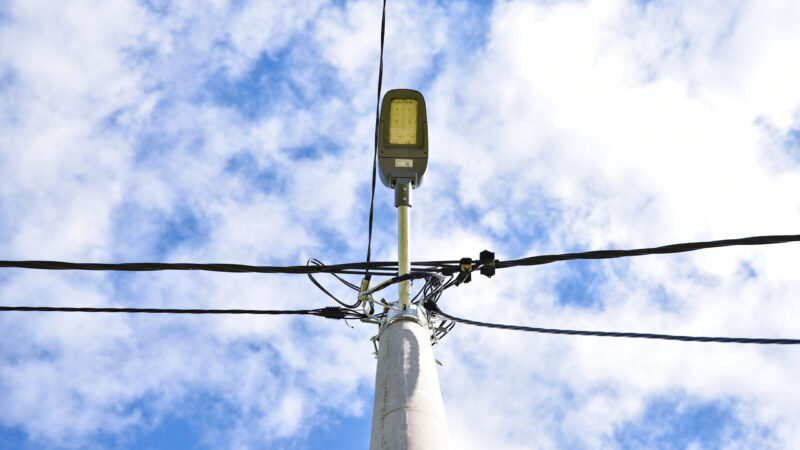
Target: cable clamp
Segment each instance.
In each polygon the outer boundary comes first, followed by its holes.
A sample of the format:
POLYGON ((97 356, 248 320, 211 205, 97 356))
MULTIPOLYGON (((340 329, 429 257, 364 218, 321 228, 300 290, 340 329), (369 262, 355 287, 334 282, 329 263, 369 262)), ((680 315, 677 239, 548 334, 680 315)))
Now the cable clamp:
POLYGON ((379 335, 376 335, 369 339, 372 343, 374 348, 374 352, 373 354, 376 359, 378 359, 379 354, 379 350, 378 345, 379 335))
POLYGON ((471 275, 473 268, 473 260, 470 258, 461 258, 460 261, 460 271, 458 275, 454 284, 457 286, 463 283, 469 283, 471 280, 471 275))
POLYGON ((435 314, 439 312, 439 310, 438 306, 436 302, 430 299, 426 299, 423 303, 423 307, 429 312, 435 314))
POLYGON ((439 273, 443 276, 447 277, 452 275, 458 272, 459 268, 457 266, 449 265, 445 265, 447 266, 443 266, 439 269, 439 273))
POLYGON ((362 307, 366 306, 367 302, 370 301, 369 295, 364 295, 364 293, 368 291, 369 287, 370 279, 366 277, 362 279, 360 287, 359 292, 358 298, 361 302, 362 307))
POLYGON ((495 253, 487 250, 485 250, 480 253, 480 272, 481 274, 490 278, 495 274, 496 266, 495 253))

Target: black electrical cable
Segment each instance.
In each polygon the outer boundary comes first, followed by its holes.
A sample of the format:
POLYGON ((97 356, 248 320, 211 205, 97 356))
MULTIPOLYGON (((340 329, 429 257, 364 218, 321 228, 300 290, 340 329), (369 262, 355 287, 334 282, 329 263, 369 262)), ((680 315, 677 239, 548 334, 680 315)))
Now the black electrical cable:
MULTIPOLYGON (((315 286, 331 298, 342 306, 346 308, 355 308, 361 301, 357 299, 354 304, 349 304, 345 303, 339 299, 326 289, 315 279, 313 275, 309 273, 307 276, 315 286)), ((352 289, 357 291, 358 287, 340 277, 337 274, 333 273, 331 274, 344 284, 352 289)), ((310 258, 307 264, 313 264, 317 266, 325 266, 322 262, 314 258, 310 258)))
MULTIPOLYGON (((365 275, 369 269, 372 275, 387 276, 396 276, 397 262, 392 261, 347 263, 331 265, 311 266, 262 266, 238 264, 204 263, 157 263, 153 262, 131 263, 82 263, 32 260, 24 261, 0 260, 0 268, 15 268, 49 270, 125 271, 164 271, 168 270, 191 271, 191 270, 233 273, 257 273, 308 274, 325 273, 365 275)), ((772 235, 702 242, 681 243, 659 247, 624 250, 605 250, 549 255, 542 255, 506 261, 497 261, 494 267, 499 268, 540 265, 570 260, 608 259, 635 256, 686 252, 704 249, 730 246, 774 244, 796 242, 800 241, 800 235, 772 235)), ((417 272, 457 273, 459 260, 411 262, 417 272)))
POLYGON ((364 292, 364 294, 373 294, 386 288, 390 286, 398 283, 404 281, 420 279, 427 279, 438 274, 429 272, 413 271, 406 274, 402 275, 395 276, 375 286, 364 292))
MULTIPOLYGON (((368 246, 366 258, 366 262, 369 263, 371 259, 371 243, 374 214, 374 200, 376 184, 377 166, 378 141, 379 137, 380 113, 380 98, 382 87, 383 59, 385 32, 386 6, 386 0, 383 0, 382 18, 381 25, 380 50, 380 57, 378 77, 376 113, 376 118, 374 138, 374 144, 373 165, 371 187, 371 197, 368 228, 368 246)), ((365 271, 365 279, 370 280, 371 277, 368 266, 365 271)))
MULTIPOLYGON (((310 266, 260 266, 239 264, 203 263, 161 263, 151 262, 129 263, 81 263, 54 261, 31 260, 23 261, 0 260, 0 268, 14 268, 48 270, 122 271, 206 271, 232 273, 270 273, 293 274, 326 273, 364 275, 367 268, 372 270, 372 274, 382 276, 396 276, 397 262, 348 263, 332 265, 310 266)), ((438 271, 440 267, 449 264, 450 261, 415 262, 410 265, 423 268, 417 270, 432 271, 438 271)))
POLYGON ((8 311, 31 312, 72 312, 95 313, 133 313, 156 314, 200 314, 269 315, 310 315, 334 319, 345 319, 349 318, 358 319, 366 317, 362 314, 345 308, 335 307, 327 307, 315 309, 293 310, 222 309, 186 309, 164 308, 117 308, 83 307, 55 307, 33 306, 0 306, 0 312, 8 311))
POLYGON ((504 268, 522 266, 542 265, 559 261, 576 260, 609 259, 636 256, 677 253, 713 248, 732 246, 759 245, 786 243, 800 241, 800 235, 771 235, 769 236, 759 236, 736 239, 730 239, 713 241, 682 243, 658 247, 624 250, 605 250, 549 255, 543 255, 505 261, 497 261, 495 268, 504 268))
MULTIPOLYGON (((359 287, 337 275, 336 273, 331 273, 335 278, 343 284, 350 288, 350 289, 358 291, 359 287)), ((327 266, 319 260, 315 258, 311 258, 307 261, 307 265, 313 264, 317 266, 323 267, 327 266)))
POLYGON ((152 262, 134 263, 79 263, 55 261, 18 261, 0 260, 0 268, 17 268, 47 270, 76 270, 99 271, 163 271, 167 270, 188 271, 206 271, 232 273, 269 273, 292 274, 330 273, 362 275, 367 267, 379 270, 374 273, 386 276, 392 276, 397 273, 389 270, 396 268, 397 262, 359 263, 351 263, 322 266, 259 266, 239 264, 201 263, 156 263, 152 262))
POLYGON ((424 306, 433 315, 440 316, 455 322, 471 325, 490 328, 523 331, 548 334, 607 337, 652 339, 691 342, 729 343, 746 344, 770 344, 793 345, 800 344, 800 339, 743 338, 733 337, 720 337, 688 336, 645 333, 623 332, 590 331, 582 330, 556 329, 500 324, 477 321, 455 317, 441 311, 435 302, 426 302, 424 306))

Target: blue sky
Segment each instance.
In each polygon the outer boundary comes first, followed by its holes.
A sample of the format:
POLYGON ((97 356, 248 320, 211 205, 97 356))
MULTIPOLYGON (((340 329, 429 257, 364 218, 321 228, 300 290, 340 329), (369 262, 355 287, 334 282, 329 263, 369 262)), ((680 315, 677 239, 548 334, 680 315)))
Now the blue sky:
MULTIPOLYGON (((302 264, 311 256, 328 263, 360 261, 365 253, 380 27, 380 1, 44 1, 6 1, 0 12, 0 259, 47 259, 95 262, 159 261, 302 264)), ((634 247, 765 234, 793 234, 800 228, 800 60, 800 8, 794 0, 677 2, 663 0, 497 1, 388 0, 384 87, 421 89, 428 106, 431 162, 412 211, 411 259, 458 259, 490 248, 502 259, 565 251, 634 247)), ((118 448, 367 448, 375 366, 370 339, 376 329, 314 318, 152 317, 2 313, 0 322, 0 447, 25 449, 118 448)), ((788 448, 800 439, 799 351, 792 349, 544 336, 458 326, 435 349, 453 448, 788 448)), ((796 245, 712 250, 690 254, 509 269, 446 292, 441 309, 463 317, 547 327, 760 337, 798 337, 796 245)), ((4 269, 0 274, 0 305, 300 308, 330 304, 304 277, 197 273, 51 273, 4 269)), ((393 194, 378 185, 373 256, 379 260, 396 259, 393 194)))

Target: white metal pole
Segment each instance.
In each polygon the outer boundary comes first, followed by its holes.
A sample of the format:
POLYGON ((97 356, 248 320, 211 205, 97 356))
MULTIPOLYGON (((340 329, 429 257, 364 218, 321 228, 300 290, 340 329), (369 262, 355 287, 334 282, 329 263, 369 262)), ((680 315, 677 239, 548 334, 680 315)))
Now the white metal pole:
MULTIPOLYGON (((410 263, 408 254, 409 238, 410 216, 410 206, 401 205, 397 207, 398 215, 398 275, 404 275, 410 273, 410 263)), ((409 281, 403 281, 399 283, 398 290, 399 301, 401 310, 408 310, 410 306, 409 301, 409 281)))
MULTIPOLYGON (((388 321, 381 329, 379 335, 379 348, 370 446, 370 450, 421 450, 449 448, 449 438, 441 392, 426 319, 422 309, 409 304, 409 281, 403 281, 399 287, 399 301, 394 305, 400 308, 390 310, 388 321)), ((398 217, 399 275, 408 273, 410 269, 408 254, 408 233, 410 221, 411 191, 410 180, 399 180, 396 189, 395 204, 398 208, 398 217)))

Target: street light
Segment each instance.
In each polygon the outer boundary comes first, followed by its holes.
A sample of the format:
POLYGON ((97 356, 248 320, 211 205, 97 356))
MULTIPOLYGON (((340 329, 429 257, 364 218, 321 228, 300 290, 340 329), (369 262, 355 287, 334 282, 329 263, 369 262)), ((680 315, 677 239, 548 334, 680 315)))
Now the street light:
POLYGON ((382 103, 379 132, 379 152, 378 156, 381 182, 389 188, 395 188, 398 179, 408 179, 414 189, 421 185, 428 161, 428 141, 426 108, 424 98, 419 91, 408 89, 394 89, 385 93, 382 103))
MULTIPOLYGON (((392 303, 378 333, 379 349, 376 376, 370 449, 448 448, 447 427, 429 334, 428 317, 423 304, 411 304, 408 279, 398 282, 398 301, 392 303)), ((378 132, 380 178, 384 185, 394 190, 398 224, 398 276, 410 273, 409 238, 412 190, 421 185, 428 161, 427 117, 424 98, 420 92, 408 89, 389 90, 383 97, 378 132)))
MULTIPOLYGON (((412 189, 420 186, 427 166, 428 154, 427 118, 424 98, 419 91, 408 89, 396 89, 386 92, 382 100, 378 140, 379 146, 378 161, 382 183, 395 191, 395 205, 398 211, 398 275, 409 274, 410 266, 408 254, 410 214, 412 189)), ((401 281, 399 285, 399 311, 403 314, 408 314, 410 306, 408 281, 401 281)), ((398 310, 394 309, 389 312, 389 319, 398 310)))

